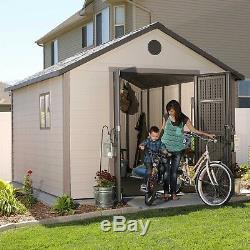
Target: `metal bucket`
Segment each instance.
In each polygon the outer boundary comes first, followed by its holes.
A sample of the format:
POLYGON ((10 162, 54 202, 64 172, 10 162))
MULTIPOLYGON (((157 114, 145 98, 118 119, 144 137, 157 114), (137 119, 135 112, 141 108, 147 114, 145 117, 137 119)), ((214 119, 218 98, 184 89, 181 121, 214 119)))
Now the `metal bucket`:
POLYGON ((115 187, 94 187, 94 193, 95 203, 97 207, 104 208, 109 208, 113 207, 115 199, 115 187))

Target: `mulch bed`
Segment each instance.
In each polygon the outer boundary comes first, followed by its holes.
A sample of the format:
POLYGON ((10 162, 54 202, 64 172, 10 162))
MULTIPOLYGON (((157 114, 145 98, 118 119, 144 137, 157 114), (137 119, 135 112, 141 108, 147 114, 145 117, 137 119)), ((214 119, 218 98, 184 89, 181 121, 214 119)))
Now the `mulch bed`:
MULTIPOLYGON (((33 205, 28 210, 25 214, 21 215, 11 215, 10 217, 4 216, 0 216, 0 226, 3 225, 10 223, 15 223, 27 221, 38 220, 46 219, 61 216, 55 212, 48 206, 39 201, 33 205)), ((92 212, 100 210, 100 208, 99 208, 94 205, 83 204, 85 205, 81 205, 76 209, 74 214, 80 214, 92 212)), ((126 204, 118 204, 115 208, 120 208, 129 206, 126 204)), ((111 207, 109 210, 112 209, 111 207)))

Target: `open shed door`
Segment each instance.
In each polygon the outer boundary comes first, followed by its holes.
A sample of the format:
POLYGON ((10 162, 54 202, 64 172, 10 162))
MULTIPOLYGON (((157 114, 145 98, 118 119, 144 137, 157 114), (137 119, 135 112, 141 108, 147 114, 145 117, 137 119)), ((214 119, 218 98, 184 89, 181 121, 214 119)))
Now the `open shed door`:
MULTIPOLYGON (((231 132, 232 106, 230 100, 231 93, 230 78, 230 73, 226 72, 224 73, 200 75, 195 77, 195 126, 200 130, 207 132, 216 134, 217 140, 218 138, 218 143, 214 144, 209 144, 209 149, 211 160, 221 160, 230 167, 231 159, 231 132)), ((197 151, 196 149, 197 154, 196 157, 198 157, 204 152, 205 148, 205 143, 199 140, 196 145, 197 151)))

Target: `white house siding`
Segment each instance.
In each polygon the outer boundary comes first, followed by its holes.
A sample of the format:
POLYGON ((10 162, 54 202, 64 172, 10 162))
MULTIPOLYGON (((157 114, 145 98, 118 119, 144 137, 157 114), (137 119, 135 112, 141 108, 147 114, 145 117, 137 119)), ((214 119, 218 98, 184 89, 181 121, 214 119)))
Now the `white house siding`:
POLYGON ((13 92, 13 148, 14 152, 13 156, 14 172, 14 181, 19 182, 23 182, 23 177, 28 169, 32 169, 33 173, 32 176, 34 187, 54 195, 62 195, 63 185, 63 131, 62 98, 62 76, 53 78, 37 84, 22 88, 13 92), (39 105, 39 94, 49 92, 50 92, 51 102, 51 129, 47 130, 40 130, 39 105))
POLYGON ((250 109, 246 108, 236 108, 235 111, 235 127, 237 139, 236 145, 236 162, 240 164, 249 161, 250 153, 250 134, 249 130, 250 118, 250 109))
POLYGON ((150 23, 150 14, 144 10, 140 8, 136 7, 135 13, 136 17, 135 19, 136 23, 136 26, 135 26, 137 29, 147 25, 150 23))
POLYGON ((59 50, 59 61, 63 60, 83 50, 82 45, 82 29, 83 25, 77 27, 66 33, 62 35, 58 38, 59 50))
POLYGON ((11 112, 0 112, 0 139, 1 137, 0 144, 0 179, 7 181, 11 181, 12 176, 11 167, 11 112))
MULTIPOLYGON (((250 62, 250 52, 249 48, 250 32, 249 33, 250 20, 249 16, 250 10, 250 0, 226 0, 222 1, 216 0, 177 0, 179 1, 173 0, 136 0, 135 2, 144 6, 152 11, 152 22, 158 21, 167 27, 217 58, 226 64, 237 70, 249 78, 250 76, 250 70, 249 66, 250 62)), ((141 27, 146 23, 141 21, 145 19, 145 13, 136 9, 137 21, 136 27, 141 27)))
MULTIPOLYGON (((165 34, 158 30, 154 30, 131 41, 91 61, 72 70, 70 74, 70 114, 71 120, 70 124, 71 138, 71 189, 73 198, 84 198, 93 197, 93 191, 94 177, 96 172, 99 168, 99 158, 101 134, 101 129, 103 125, 113 126, 113 113, 112 109, 113 101, 113 97, 111 93, 113 81, 109 71, 109 67, 127 67, 150 68, 178 69, 189 70, 200 70, 201 73, 222 72, 223 70, 165 34), (160 41, 162 45, 162 53, 157 56, 150 55, 147 48, 148 42, 154 39, 160 41)), ((104 160, 103 168, 108 166, 108 161, 104 160)))

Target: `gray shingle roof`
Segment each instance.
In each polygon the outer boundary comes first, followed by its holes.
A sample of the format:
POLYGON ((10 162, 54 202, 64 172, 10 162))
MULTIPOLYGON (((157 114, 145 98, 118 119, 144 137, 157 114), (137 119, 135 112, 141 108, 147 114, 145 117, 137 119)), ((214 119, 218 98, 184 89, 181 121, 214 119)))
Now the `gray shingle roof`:
POLYGON ((234 76, 238 80, 242 80, 246 78, 241 74, 223 63, 214 57, 207 53, 177 34, 170 30, 160 23, 156 22, 149 25, 145 26, 126 35, 120 38, 115 39, 103 44, 93 48, 86 50, 66 59, 31 76, 19 81, 14 85, 5 90, 13 90, 17 89, 45 80, 61 75, 99 56, 132 40, 142 35, 155 29, 158 29, 196 52, 217 65, 226 71, 230 71, 234 76))

